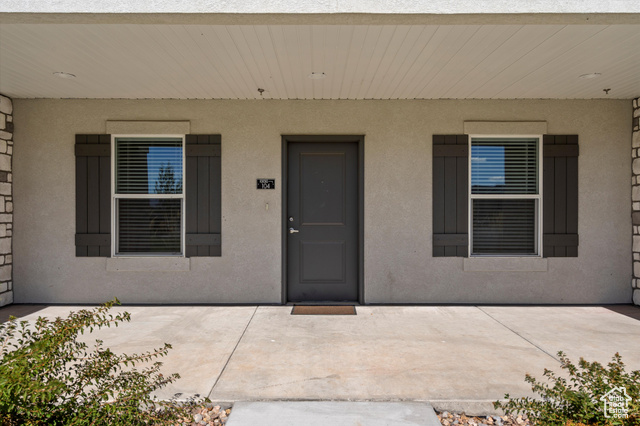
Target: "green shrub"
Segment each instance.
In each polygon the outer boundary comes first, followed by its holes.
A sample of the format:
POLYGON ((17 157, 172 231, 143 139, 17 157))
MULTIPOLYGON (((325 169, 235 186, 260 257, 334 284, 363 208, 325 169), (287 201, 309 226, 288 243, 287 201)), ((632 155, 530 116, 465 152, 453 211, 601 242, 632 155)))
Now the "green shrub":
POLYGON ((562 426, 570 424, 599 425, 640 425, 640 369, 627 374, 620 355, 616 353, 606 368, 596 362, 590 363, 581 358, 576 367, 563 352, 557 352, 561 362, 561 368, 567 371, 569 380, 559 376, 547 369, 543 370, 549 384, 537 380, 527 373, 524 380, 531 384, 533 392, 542 398, 510 398, 509 394, 505 395, 506 402, 494 401, 494 408, 503 410, 507 414, 526 414, 536 425, 555 426, 562 426), (613 389, 620 386, 624 387, 628 396, 632 398, 628 406, 629 410, 628 417, 618 419, 606 416, 601 398, 613 389))
POLYGON ((118 326, 122 321, 130 321, 130 314, 126 312, 114 315, 108 313, 109 309, 120 302, 116 299, 97 308, 73 312, 65 319, 59 317, 52 321, 41 317, 35 322, 18 321, 14 318, 0 326, 0 423, 7 425, 120 425, 171 424, 187 416, 197 402, 193 398, 185 404, 177 404, 173 401, 158 401, 151 393, 178 379, 178 374, 163 376, 159 371, 161 364, 157 359, 166 355, 171 346, 167 343, 161 348, 140 354, 115 354, 98 339, 92 347, 78 340, 80 334, 104 327, 118 326), (145 365, 140 371, 135 366, 139 364, 145 365))

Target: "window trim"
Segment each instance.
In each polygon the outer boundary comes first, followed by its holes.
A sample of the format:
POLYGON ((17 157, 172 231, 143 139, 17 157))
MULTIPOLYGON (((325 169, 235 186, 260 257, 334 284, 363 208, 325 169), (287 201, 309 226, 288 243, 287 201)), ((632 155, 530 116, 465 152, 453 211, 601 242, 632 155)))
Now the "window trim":
POLYGON ((185 134, 111 134, 111 180, 110 184, 111 190, 111 258, 160 258, 164 257, 175 258, 186 258, 186 216, 185 212, 186 206, 186 138, 185 134), (146 253, 136 254, 132 253, 120 254, 117 253, 118 235, 118 225, 117 199, 149 199, 158 198, 158 194, 116 194, 116 139, 145 139, 168 138, 180 139, 182 143, 182 194, 163 194, 162 198, 173 199, 181 199, 181 227, 180 231, 181 245, 181 254, 160 254, 146 253))
POLYGON ((543 208, 543 139, 543 134, 468 134, 468 211, 467 215, 468 221, 468 258, 542 258, 543 230, 542 216, 543 208), (502 194, 498 197, 494 194, 472 194, 472 143, 474 139, 481 139, 493 138, 506 140, 523 139, 536 139, 538 148, 537 163, 537 194, 502 194), (532 199, 536 200, 535 222, 536 228, 535 236, 536 238, 536 254, 473 254, 472 250, 473 244, 473 199, 532 199))

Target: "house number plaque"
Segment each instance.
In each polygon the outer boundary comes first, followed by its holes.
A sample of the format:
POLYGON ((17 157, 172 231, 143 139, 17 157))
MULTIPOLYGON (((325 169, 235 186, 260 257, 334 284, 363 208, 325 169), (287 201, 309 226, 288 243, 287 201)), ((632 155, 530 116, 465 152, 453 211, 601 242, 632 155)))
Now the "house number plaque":
POLYGON ((257 179, 257 189, 275 189, 275 179, 257 179))

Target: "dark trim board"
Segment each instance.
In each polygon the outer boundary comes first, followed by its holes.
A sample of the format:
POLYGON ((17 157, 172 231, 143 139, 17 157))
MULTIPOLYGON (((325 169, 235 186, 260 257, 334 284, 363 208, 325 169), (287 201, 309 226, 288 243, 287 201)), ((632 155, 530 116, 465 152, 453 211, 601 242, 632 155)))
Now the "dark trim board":
POLYGON ((288 202, 287 192, 288 184, 288 144, 299 142, 322 143, 357 143, 358 147, 358 247, 358 303, 364 304, 364 295, 365 291, 364 286, 364 135, 282 135, 282 183, 280 187, 282 196, 281 208, 282 252, 282 289, 281 298, 283 306, 288 303, 287 296, 287 234, 288 224, 286 219, 288 202))

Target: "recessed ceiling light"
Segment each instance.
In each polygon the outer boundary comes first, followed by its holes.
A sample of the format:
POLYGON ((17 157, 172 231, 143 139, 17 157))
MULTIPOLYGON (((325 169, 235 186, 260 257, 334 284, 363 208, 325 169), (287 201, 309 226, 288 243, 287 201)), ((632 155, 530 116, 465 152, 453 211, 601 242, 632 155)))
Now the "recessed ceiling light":
POLYGON ((307 76, 310 79, 324 79, 326 76, 324 72, 313 72, 307 76))
POLYGON ((61 78, 67 79, 71 79, 76 78, 76 75, 70 73, 62 72, 54 72, 53 75, 54 75, 61 78))
POLYGON ((596 78, 601 76, 601 73, 589 73, 581 75, 580 74, 579 78, 584 79, 591 79, 596 78))

